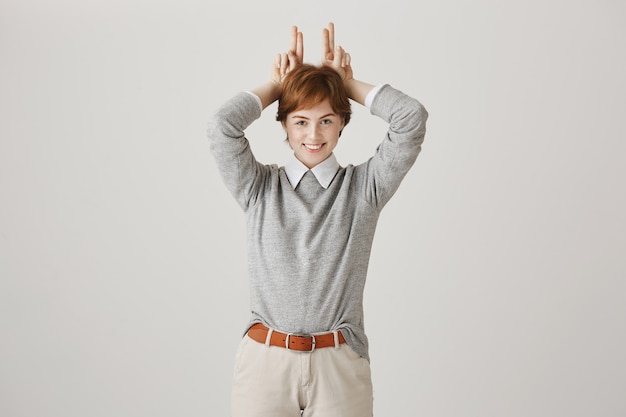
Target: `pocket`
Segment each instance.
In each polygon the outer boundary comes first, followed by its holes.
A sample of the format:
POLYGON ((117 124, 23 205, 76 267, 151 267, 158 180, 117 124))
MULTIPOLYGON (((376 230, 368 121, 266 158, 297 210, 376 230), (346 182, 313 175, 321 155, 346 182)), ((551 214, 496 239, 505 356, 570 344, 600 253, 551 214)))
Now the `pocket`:
POLYGON ((347 356, 352 359, 363 359, 348 343, 344 343, 343 345, 342 343, 340 349, 345 350, 346 356, 347 356))
POLYGON ((250 339, 246 334, 241 340, 236 351, 234 363, 233 375, 234 379, 235 379, 238 372, 241 367, 245 354, 244 355, 245 349, 250 339))
POLYGON ((341 345, 341 350, 342 350, 350 365, 350 368, 355 375, 358 375, 359 379, 366 381, 370 381, 369 383, 371 384, 371 369, 369 361, 365 358, 361 356, 350 346, 346 343, 341 345))

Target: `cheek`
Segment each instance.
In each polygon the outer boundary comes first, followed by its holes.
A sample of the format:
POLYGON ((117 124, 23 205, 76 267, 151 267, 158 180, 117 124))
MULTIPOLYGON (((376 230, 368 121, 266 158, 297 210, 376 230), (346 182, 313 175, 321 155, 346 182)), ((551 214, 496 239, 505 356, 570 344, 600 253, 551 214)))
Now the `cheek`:
POLYGON ((284 126, 285 133, 286 132, 289 136, 290 137, 294 137, 298 136, 298 129, 297 129, 292 126, 284 126))
POLYGON ((289 144, 292 148, 296 147, 297 145, 301 140, 299 131, 296 129, 292 129, 286 128, 285 131, 289 144))
POLYGON ((341 133, 342 129, 340 128, 337 128, 333 129, 332 135, 334 139, 338 139, 341 133))

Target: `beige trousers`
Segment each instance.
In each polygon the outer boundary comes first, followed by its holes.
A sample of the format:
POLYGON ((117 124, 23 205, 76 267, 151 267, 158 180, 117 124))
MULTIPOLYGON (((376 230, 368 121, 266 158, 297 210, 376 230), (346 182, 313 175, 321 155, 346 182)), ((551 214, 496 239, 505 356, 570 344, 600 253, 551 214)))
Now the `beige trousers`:
POLYGON ((373 413, 373 394, 369 362, 355 353, 347 344, 319 349, 312 352, 301 352, 259 343, 247 336, 243 337, 237 352, 231 399, 232 411, 231 417, 313 417, 371 417, 373 413))

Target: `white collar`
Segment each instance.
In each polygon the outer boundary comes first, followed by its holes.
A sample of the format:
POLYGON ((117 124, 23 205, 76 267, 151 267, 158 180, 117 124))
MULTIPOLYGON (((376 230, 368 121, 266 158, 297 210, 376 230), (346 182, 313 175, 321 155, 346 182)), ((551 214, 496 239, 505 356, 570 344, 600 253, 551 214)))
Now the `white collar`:
MULTIPOLYGON (((322 187, 327 189, 340 167, 334 154, 331 154, 328 158, 315 166, 310 170, 315 176, 322 187)), ((291 185, 295 189, 298 184, 306 172, 310 169, 293 155, 285 166, 285 171, 291 185)))

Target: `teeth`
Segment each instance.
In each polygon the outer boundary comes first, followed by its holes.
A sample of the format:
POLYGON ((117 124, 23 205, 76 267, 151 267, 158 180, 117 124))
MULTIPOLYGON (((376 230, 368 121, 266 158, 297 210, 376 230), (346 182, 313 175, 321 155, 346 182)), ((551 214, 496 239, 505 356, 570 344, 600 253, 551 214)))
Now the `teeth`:
POLYGON ((321 144, 317 145, 304 144, 307 149, 313 150, 317 150, 321 148, 322 146, 321 144))

